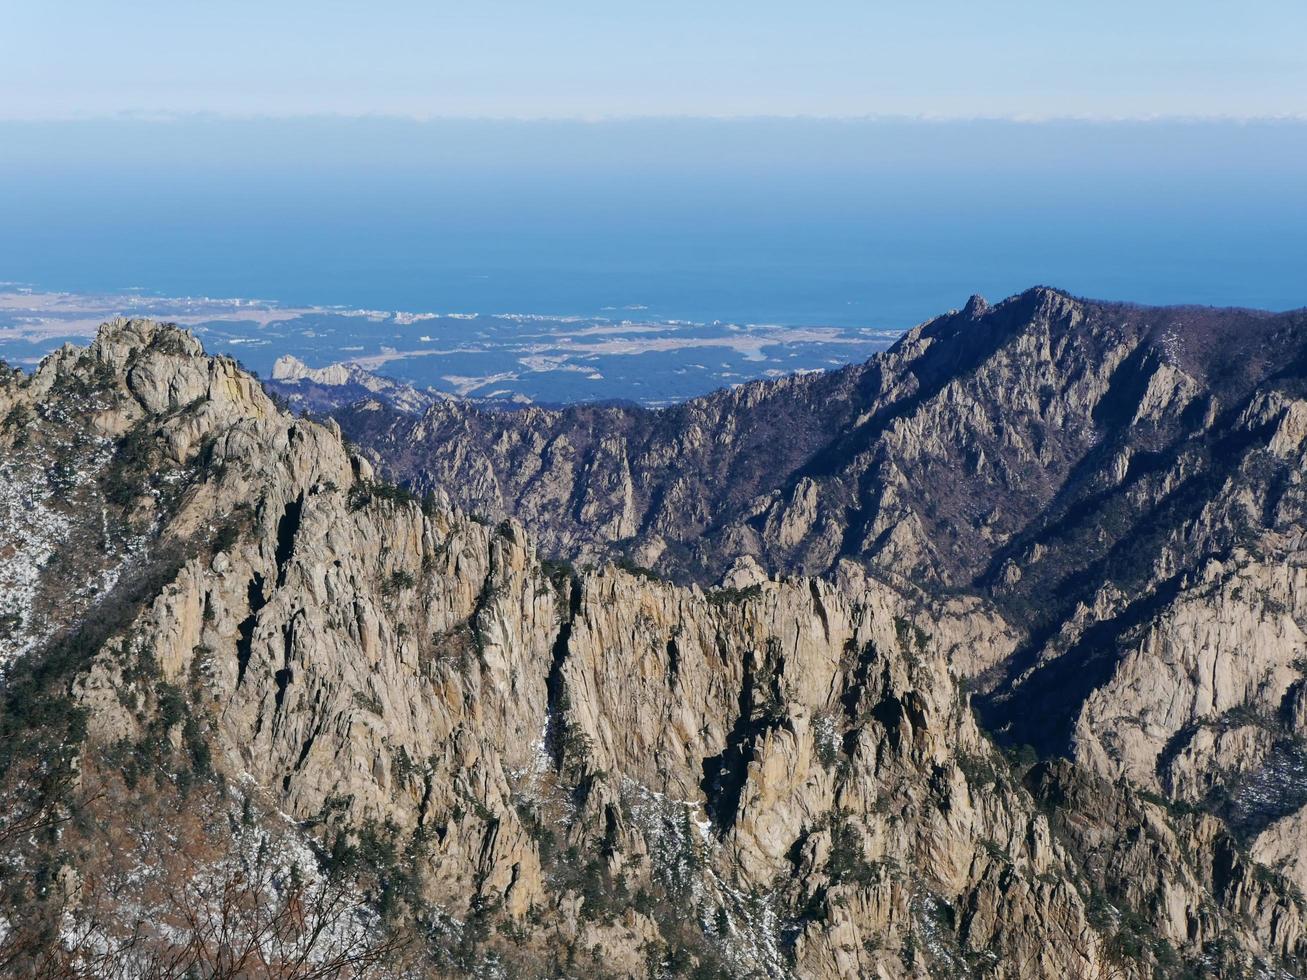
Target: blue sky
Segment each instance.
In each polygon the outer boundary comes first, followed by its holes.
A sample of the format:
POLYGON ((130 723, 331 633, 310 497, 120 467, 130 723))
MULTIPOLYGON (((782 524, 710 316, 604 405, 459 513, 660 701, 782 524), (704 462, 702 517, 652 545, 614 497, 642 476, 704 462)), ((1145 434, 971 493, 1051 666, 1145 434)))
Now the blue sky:
POLYGON ((31 119, 209 112, 244 116, 309 114, 569 118, 628 116, 882 115, 1011 117, 1307 116, 1307 5, 1300 0, 1039 2, 948 0, 901 2, 703 2, 533 2, 526 0, 343 2, 336 0, 225 0, 221 3, 143 0, 111 5, 100 0, 6 3, 0 40, 0 119, 31 119))

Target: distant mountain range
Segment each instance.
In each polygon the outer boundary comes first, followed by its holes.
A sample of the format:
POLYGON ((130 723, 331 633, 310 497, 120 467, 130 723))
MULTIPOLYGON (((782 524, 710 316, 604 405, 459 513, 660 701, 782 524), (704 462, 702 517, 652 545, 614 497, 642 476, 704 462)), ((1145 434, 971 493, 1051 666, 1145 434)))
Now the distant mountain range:
POLYGON ((280 356, 275 362, 270 377, 264 384, 265 389, 283 398, 295 411, 319 413, 332 411, 365 399, 375 398, 398 411, 409 413, 422 413, 436 402, 449 397, 430 389, 422 391, 413 386, 373 373, 353 364, 338 363, 322 368, 312 369, 291 354, 280 356))

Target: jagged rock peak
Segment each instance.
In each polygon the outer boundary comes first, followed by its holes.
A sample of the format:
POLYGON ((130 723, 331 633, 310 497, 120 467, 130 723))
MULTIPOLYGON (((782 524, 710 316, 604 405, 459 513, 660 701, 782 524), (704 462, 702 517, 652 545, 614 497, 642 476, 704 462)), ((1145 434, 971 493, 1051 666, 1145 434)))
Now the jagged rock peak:
POLYGON ((84 371, 97 363, 121 372, 132 361, 148 351, 183 358, 205 358, 205 353, 201 344, 191 333, 175 324, 144 318, 116 317, 101 324, 92 343, 84 348, 68 343, 43 359, 36 373, 54 376, 84 371))
POLYGON ((334 363, 322 368, 311 368, 293 354, 284 354, 277 358, 265 387, 284 398, 294 410, 320 413, 358 402, 374 395, 387 405, 398 410, 414 414, 423 412, 445 396, 433 389, 420 390, 409 384, 373 373, 351 362, 334 363))
POLYGON ((116 351, 128 353, 153 348, 162 348, 169 354, 197 357, 205 357, 205 352, 201 343, 191 332, 175 323, 143 318, 132 318, 119 316, 103 322, 90 349, 106 354, 116 351))
POLYGON ((272 380, 287 381, 309 380, 319 384, 335 386, 347 384, 350 379, 350 370, 345 364, 335 363, 323 368, 313 369, 294 355, 284 354, 276 359, 272 371, 272 380))

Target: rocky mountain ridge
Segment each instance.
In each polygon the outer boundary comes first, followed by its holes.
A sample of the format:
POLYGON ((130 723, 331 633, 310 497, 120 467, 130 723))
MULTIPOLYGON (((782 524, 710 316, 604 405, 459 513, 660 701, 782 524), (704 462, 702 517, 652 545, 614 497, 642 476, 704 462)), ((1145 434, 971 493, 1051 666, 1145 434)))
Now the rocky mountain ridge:
POLYGON ((294 355, 284 354, 275 360, 269 379, 264 382, 265 389, 283 399, 297 412, 325 413, 367 399, 375 399, 400 413, 423 413, 435 403, 449 397, 431 389, 421 390, 412 385, 394 380, 350 363, 334 363, 322 368, 311 368, 294 355))
POLYGON ((549 549, 585 563, 616 554, 681 580, 711 581, 742 559, 764 570, 881 579, 909 593, 971 603, 989 625, 988 654, 953 661, 974 683, 985 720, 1007 743, 1071 757, 1096 772, 1231 814, 1248 835, 1271 833, 1304 802, 1287 779, 1302 759, 1298 703, 1307 659, 1301 586, 1307 314, 1101 304, 1040 287, 993 306, 979 298, 910 332, 886 354, 836 372, 747 385, 659 412, 584 407, 487 415, 457 403, 435 407, 420 419, 396 419, 372 403, 337 414, 346 433, 410 486, 445 486, 470 509, 520 518, 549 549))
POLYGON ((415 488, 440 484, 472 511, 527 520, 550 550, 582 557, 623 551, 670 575, 714 580, 740 554, 754 554, 764 566, 788 572, 829 573, 845 557, 954 588, 985 583, 996 574, 995 554, 1057 515, 1048 512, 1086 481, 1078 469, 1124 470, 1144 446, 1124 446, 1107 459, 1098 447, 1109 434, 1161 446, 1176 424, 1215 423, 1216 414, 1246 403, 1258 383, 1290 375, 1303 356, 1304 314, 1194 308, 1153 308, 1085 301, 1039 287, 992 307, 980 297, 907 333, 889 352, 839 370, 753 382, 661 410, 609 405, 493 412, 454 399, 433 406, 423 419, 397 418, 367 401, 337 416, 347 434, 415 488), (945 499, 936 477, 967 478, 962 499, 945 499), (1238 362, 1224 360, 1235 347, 1246 354, 1238 362))
MULTIPOLYGON (((4 920, 0 968, 53 975, 166 975, 170 964, 212 975, 539 976, 998 976, 1298 975, 1307 963, 1296 809, 1253 836, 1234 814, 1196 806, 1214 759, 1243 764, 1270 729, 1225 707, 1303 689, 1282 662, 1294 647, 1296 579, 1266 558, 1221 565, 1177 586, 1167 616, 1111 676, 1119 687, 1080 716, 1098 740, 1129 728, 1107 710, 1150 692, 1148 658, 1206 656, 1193 673, 1212 678, 1219 721, 1161 746, 1175 784, 1156 785, 1116 762, 1125 748, 1044 761, 998 749, 976 724, 970 679, 1020 658, 1030 629, 986 596, 932 594, 846 558, 827 579, 767 575, 758 559, 733 564, 731 586, 706 588, 605 565, 589 571, 546 560, 521 522, 477 520, 435 488, 425 496, 380 480, 334 427, 285 414, 229 359, 206 357, 188 333, 146 321, 113 321, 87 350, 65 348, 29 377, 7 372, 0 384, 0 457, 21 504, 4 511, 4 541, 26 573, 3 583, 8 655, 0 710, 4 920), (1256 642, 1262 669, 1238 674, 1229 661, 1241 636, 1256 642)), ((871 368, 724 396, 740 411, 819 383, 852 405, 871 368)), ((1263 758, 1294 746, 1294 708, 1263 758)), ((1107 593, 1079 621, 1086 635, 1117 600, 1107 593)), ((1208 716, 1199 697, 1173 723, 1208 716)), ((735 429, 763 442, 765 426, 743 421, 735 429)), ((810 426, 833 425, 814 401, 810 426)), ((1291 408, 1269 409, 1278 431, 1291 408)))

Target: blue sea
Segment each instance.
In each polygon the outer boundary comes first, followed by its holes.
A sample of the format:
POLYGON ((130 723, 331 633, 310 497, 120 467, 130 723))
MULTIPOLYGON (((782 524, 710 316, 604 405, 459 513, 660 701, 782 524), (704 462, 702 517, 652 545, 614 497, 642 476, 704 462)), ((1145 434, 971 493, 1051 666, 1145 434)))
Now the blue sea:
POLYGON ((982 294, 992 300, 1041 283, 1102 299, 1283 308, 1307 306, 1307 125, 1296 123, 843 123, 795 120, 574 123, 418 123, 390 120, 195 120, 0 125, 0 280, 80 293, 138 289, 161 295, 259 298, 283 303, 402 311, 638 318, 652 320, 902 329, 982 294))

